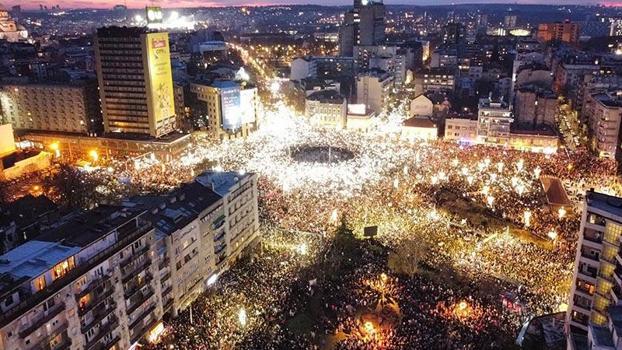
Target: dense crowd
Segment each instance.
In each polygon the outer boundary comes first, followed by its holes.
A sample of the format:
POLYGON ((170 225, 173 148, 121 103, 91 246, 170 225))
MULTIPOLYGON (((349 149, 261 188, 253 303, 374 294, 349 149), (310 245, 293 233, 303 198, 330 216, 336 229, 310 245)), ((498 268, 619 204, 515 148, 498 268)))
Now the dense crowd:
POLYGON ((199 140, 179 159, 165 163, 149 161, 116 166, 121 182, 142 191, 164 190, 190 179, 204 169, 259 172, 260 218, 265 227, 266 252, 251 263, 241 264, 222 276, 216 287, 193 305, 193 323, 187 311, 170 322, 162 344, 173 344, 179 348, 311 348, 329 345, 336 349, 393 348, 499 348, 511 338, 523 321, 534 316, 559 310, 567 299, 580 215, 578 202, 587 187, 614 194, 622 194, 612 162, 596 159, 583 151, 562 152, 550 155, 479 146, 464 146, 443 142, 402 142, 396 135, 380 132, 360 133, 344 130, 319 130, 277 111, 273 119, 248 138, 216 144, 199 140), (368 282, 387 271, 386 257, 368 250, 358 257, 355 269, 338 280, 323 280, 317 288, 308 283, 316 278, 306 268, 325 259, 332 242, 331 234, 345 216, 358 237, 366 226, 379 226, 375 241, 384 249, 395 250, 409 240, 420 242, 418 263, 430 274, 460 276, 460 283, 451 284, 423 274, 410 277, 389 277, 390 285, 380 296, 368 282), (542 174, 560 178, 574 203, 561 214, 549 207, 540 179, 542 174), (312 326, 303 332, 294 332, 290 323, 312 304, 319 310, 310 317, 312 326), (508 294, 521 309, 518 313, 502 306, 500 295, 508 294), (354 156, 334 158, 317 152, 334 147, 354 156), (309 250, 291 245, 310 234, 319 238, 307 241, 309 250), (249 321, 242 327, 237 320, 242 307, 249 321), (493 286, 482 294, 481 285, 493 286), (465 302, 468 315, 460 314, 465 302), (306 158, 304 148, 311 150, 306 158))

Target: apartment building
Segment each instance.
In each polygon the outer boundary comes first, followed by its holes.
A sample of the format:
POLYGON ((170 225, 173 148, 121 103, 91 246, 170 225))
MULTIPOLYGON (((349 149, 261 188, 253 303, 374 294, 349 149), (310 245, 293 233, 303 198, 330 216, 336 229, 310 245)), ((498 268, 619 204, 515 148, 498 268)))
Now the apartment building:
POLYGON ((477 135, 481 142, 501 144, 507 143, 509 141, 510 133, 510 127, 514 119, 511 110, 507 104, 501 101, 497 102, 494 101, 489 98, 480 99, 478 109, 478 122, 477 135))
POLYGON ((456 81, 454 73, 450 70, 439 68, 434 68, 432 69, 419 71, 414 74, 415 91, 415 95, 419 95, 428 92, 434 92, 453 93, 456 85, 456 81))
POLYGON ((588 134, 590 138, 590 148, 600 157, 614 159, 618 159, 620 139, 620 126, 622 118, 622 92, 616 90, 591 94, 586 97, 585 104, 582 110, 582 119, 587 121, 588 127, 588 134))
POLYGON ((257 242, 258 218, 256 182, 258 176, 254 174, 220 173, 204 173, 198 177, 196 181, 184 185, 163 196, 146 196, 131 198, 125 202, 125 206, 146 209, 145 218, 153 224, 160 243, 156 252, 159 261, 161 286, 164 308, 174 316, 186 308, 223 272, 237 259, 246 248, 253 247, 257 242), (215 190, 221 191, 219 195, 215 190))
POLYGON ((158 323, 163 313, 155 272, 157 262, 153 254, 154 231, 150 223, 143 219, 143 212, 126 210, 116 207, 100 207, 95 210, 66 218, 60 226, 0 256, 0 310, 0 349, 97 349, 102 348, 127 349, 158 323))
POLYGON ((356 88, 357 104, 365 104, 368 110, 378 113, 385 109, 385 103, 393 87, 394 81, 394 77, 389 73, 379 70, 372 70, 358 75, 356 81, 356 88))
POLYGON ((88 135, 96 135, 103 132, 102 117, 98 99, 96 83, 77 83, 75 84, 12 84, 0 86, 0 117, 6 123, 12 124, 14 129, 25 130, 78 133, 88 135))
POLYGON ((0 256, 0 350, 79 349, 128 349, 142 340, 156 336, 165 313, 175 316, 185 308, 239 258, 258 243, 257 175, 209 172, 163 196, 130 198, 120 206, 101 206, 91 211, 74 213, 61 219, 57 226, 0 256))
POLYGON ((573 281, 570 293, 566 318, 566 329, 568 336, 568 349, 577 349, 578 340, 587 336, 589 349, 619 349, 620 342, 619 333, 619 323, 622 318, 622 312, 620 308, 622 297, 622 257, 620 251, 620 240, 622 233, 622 198, 615 197, 589 190, 586 194, 583 205, 583 210, 574 268, 573 281))
POLYGON ((207 128, 213 138, 218 139, 231 139, 239 137, 246 137, 257 128, 258 118, 258 100, 257 89, 255 86, 228 80, 221 80, 209 83, 195 82, 190 85, 190 91, 197 102, 193 104, 194 114, 204 114, 207 118, 207 128))
POLYGON ((542 23, 538 25, 537 37, 539 41, 547 42, 554 41, 558 41, 571 44, 576 44, 579 40, 579 27, 578 23, 567 21, 562 22, 548 23, 542 23))
POLYGON ((314 124, 322 126, 326 126, 340 128, 345 128, 347 115, 347 101, 338 91, 332 90, 323 90, 311 93, 305 100, 305 117, 309 119, 314 124))

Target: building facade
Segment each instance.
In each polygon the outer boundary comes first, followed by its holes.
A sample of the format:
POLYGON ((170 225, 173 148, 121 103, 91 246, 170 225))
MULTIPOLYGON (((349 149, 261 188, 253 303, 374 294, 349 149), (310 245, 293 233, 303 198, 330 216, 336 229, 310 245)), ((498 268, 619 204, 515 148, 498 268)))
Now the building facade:
POLYGON ((353 47, 359 45, 378 45, 384 42, 385 38, 385 25, 384 21, 385 9, 384 4, 380 1, 355 0, 353 9, 345 13, 344 20, 340 28, 339 35, 339 50, 340 56, 353 57, 353 47))
POLYGON ((502 102, 495 102, 489 99, 480 99, 478 110, 478 122, 477 135, 481 142, 500 144, 504 144, 509 141, 510 133, 510 127, 513 121, 513 115, 508 105, 502 102))
POLYGON ((622 199, 590 190, 586 194, 583 204, 583 211, 575 260, 572 287, 569 295, 568 308, 566 316, 566 329, 568 336, 568 349, 577 349, 577 338, 587 335, 589 340, 588 349, 618 349, 613 346, 611 329, 607 332, 608 326, 613 318, 620 318, 619 306, 622 299, 622 259, 620 253, 620 240, 622 232, 622 199), (608 344, 610 347, 599 347, 608 344), (607 334, 610 338, 606 342, 607 334))
POLYGON ((120 206, 101 206, 93 210, 64 217, 56 227, 0 256, 0 349, 54 349, 128 349, 144 339, 148 341, 159 336, 163 314, 168 313, 174 317, 214 282, 237 259, 258 243, 257 176, 253 174, 221 173, 204 173, 195 180, 161 197, 131 199, 120 206))
POLYGON ((125 133, 146 135, 157 138, 172 132, 175 126, 175 114, 173 84, 170 57, 168 32, 148 32, 146 28, 104 27, 97 30, 95 45, 96 63, 105 133, 125 133))
POLYGON ((356 81, 356 89, 357 103, 366 105, 368 110, 378 113, 385 109, 386 105, 385 104, 390 93, 392 91, 394 80, 393 76, 383 71, 373 70, 358 75, 356 81))
POLYGON ((305 102, 305 117, 309 119, 312 123, 321 126, 333 127, 341 129, 346 128, 347 108, 347 100, 338 92, 334 90, 325 90, 315 92, 306 97, 305 102))
POLYGON ((229 80, 225 81, 218 81, 208 84, 197 82, 190 84, 190 92, 194 94, 197 100, 200 105, 195 107, 194 113, 204 113, 207 117, 207 129, 211 136, 216 139, 230 139, 238 137, 246 137, 257 128, 258 118, 258 104, 257 87, 229 80))
POLYGON ((567 21, 564 22, 548 23, 543 23, 538 26, 537 36, 538 40, 545 42, 555 41, 566 42, 564 43, 574 44, 578 43, 579 37, 579 27, 578 23, 567 21))
POLYGON ((57 84, 21 84, 17 85, 4 85, 0 87, 0 113, 4 122, 12 124, 15 130, 31 130, 76 133, 90 135, 98 135, 103 131, 102 118, 97 93, 96 84, 63 85, 57 84))
POLYGON ((599 157, 615 159, 620 151, 620 126, 622 118, 622 93, 616 90, 608 92, 589 94, 586 99, 582 111, 582 119, 587 121, 588 125, 588 135, 590 138, 590 147, 599 157))

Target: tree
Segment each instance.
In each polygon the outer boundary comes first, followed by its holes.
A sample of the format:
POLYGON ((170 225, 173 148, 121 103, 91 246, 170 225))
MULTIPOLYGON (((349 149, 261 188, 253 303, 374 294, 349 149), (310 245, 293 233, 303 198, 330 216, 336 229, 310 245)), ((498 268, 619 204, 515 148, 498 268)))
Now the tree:
POLYGON ((95 178, 84 173, 72 166, 65 164, 61 164, 57 172, 47 177, 44 182, 47 191, 50 198, 54 198, 58 202, 59 206, 69 209, 84 209, 89 208, 97 203, 96 192, 97 183, 95 178))
POLYGON ((427 244, 421 241, 417 241, 413 239, 408 239, 401 242, 394 250, 389 253, 388 260, 388 265, 390 269, 396 273, 407 275, 411 277, 418 271, 419 262, 423 260, 428 250, 427 244))

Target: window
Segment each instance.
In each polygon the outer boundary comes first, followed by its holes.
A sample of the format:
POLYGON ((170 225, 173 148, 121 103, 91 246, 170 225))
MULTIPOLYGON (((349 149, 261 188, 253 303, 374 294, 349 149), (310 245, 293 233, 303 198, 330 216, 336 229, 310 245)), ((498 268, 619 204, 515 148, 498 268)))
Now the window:
POLYGON ((34 286, 37 292, 45 288, 46 286, 46 284, 45 275, 44 275, 37 277, 34 281, 34 286))

